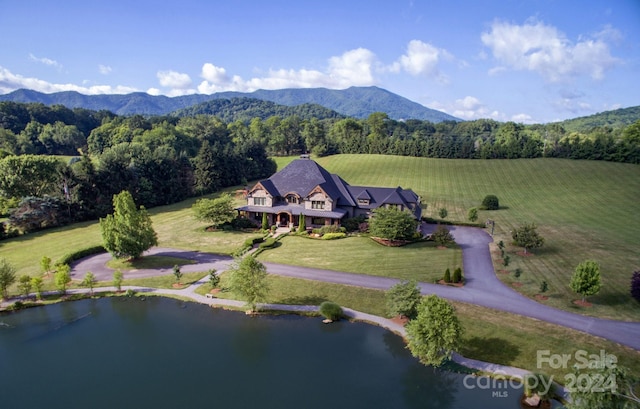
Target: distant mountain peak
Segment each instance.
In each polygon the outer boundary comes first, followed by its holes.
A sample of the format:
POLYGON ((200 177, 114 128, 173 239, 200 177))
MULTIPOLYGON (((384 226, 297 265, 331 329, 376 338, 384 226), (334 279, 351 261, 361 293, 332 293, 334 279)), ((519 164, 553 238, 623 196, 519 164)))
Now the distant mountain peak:
POLYGON ((26 103, 35 102, 51 105, 58 104, 73 108, 82 108, 96 110, 107 110, 120 115, 140 114, 145 115, 165 115, 174 111, 212 100, 236 98, 254 98, 288 106, 295 106, 303 104, 317 104, 346 116, 362 119, 375 112, 384 112, 392 119, 399 120, 414 119, 431 121, 435 123, 445 121, 461 121, 459 119, 440 111, 434 110, 376 86, 358 87, 353 86, 342 90, 322 88, 292 88, 276 90, 257 90, 249 93, 235 92, 222 92, 209 95, 197 94, 175 97, 155 96, 142 92, 123 94, 86 95, 73 91, 67 91, 48 94, 26 89, 20 89, 0 96, 0 101, 9 101, 26 103))

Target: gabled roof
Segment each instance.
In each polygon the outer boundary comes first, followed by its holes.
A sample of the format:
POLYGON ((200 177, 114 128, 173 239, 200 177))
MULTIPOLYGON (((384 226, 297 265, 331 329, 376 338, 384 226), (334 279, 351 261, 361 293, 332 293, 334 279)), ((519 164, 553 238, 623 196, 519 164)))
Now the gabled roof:
POLYGON ((289 193, 294 193, 302 197, 307 197, 314 188, 318 186, 339 205, 355 205, 351 197, 347 188, 348 184, 338 176, 330 173, 314 161, 309 159, 296 159, 280 171, 276 173, 269 178, 260 182, 269 192, 273 196, 284 196, 289 193))

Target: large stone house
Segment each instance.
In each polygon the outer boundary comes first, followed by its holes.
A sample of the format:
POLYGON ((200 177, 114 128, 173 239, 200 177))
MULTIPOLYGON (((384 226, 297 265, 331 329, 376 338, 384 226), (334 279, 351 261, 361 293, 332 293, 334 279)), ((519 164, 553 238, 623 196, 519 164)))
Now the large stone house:
POLYGON ((247 204, 236 209, 259 224, 262 220, 263 213, 267 214, 269 225, 290 226, 298 225, 300 216, 304 213, 306 226, 315 227, 334 224, 339 225, 341 220, 362 215, 369 216, 372 210, 382 206, 393 206, 403 210, 409 210, 418 220, 421 216, 420 197, 410 189, 358 186, 351 186, 337 175, 330 173, 314 161, 303 155, 272 176, 255 184, 246 194, 247 204))

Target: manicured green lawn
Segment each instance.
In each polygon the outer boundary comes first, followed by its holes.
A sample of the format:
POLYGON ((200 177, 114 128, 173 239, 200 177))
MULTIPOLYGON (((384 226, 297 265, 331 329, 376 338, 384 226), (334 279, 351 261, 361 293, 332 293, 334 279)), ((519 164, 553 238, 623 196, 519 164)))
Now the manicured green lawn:
MULTIPOLYGON (((549 285, 547 304, 570 311, 615 319, 640 320, 640 305, 629 296, 630 279, 634 270, 640 270, 640 214, 637 210, 640 202, 640 166, 606 162, 547 159, 495 160, 449 160, 373 155, 338 155, 317 159, 320 164, 353 185, 400 186, 416 191, 427 205, 424 215, 433 216, 441 206, 447 208, 450 220, 464 220, 468 209, 479 205, 486 194, 497 194, 504 209, 492 212, 480 211, 480 221, 490 218, 496 221, 495 239, 510 243, 510 230, 525 222, 536 222, 546 245, 527 258, 517 255, 518 249, 508 245, 507 251, 511 258, 510 272, 519 267, 524 272, 519 280, 524 284, 518 290, 530 297, 536 293, 542 280, 546 280, 549 285), (570 277, 577 263, 589 258, 595 259, 601 264, 603 286, 599 294, 588 298, 594 305, 590 308, 579 308, 571 303, 576 297, 569 288, 570 277)), ((428 257, 414 259, 419 269, 415 268, 407 255, 411 250, 403 249, 386 252, 380 248, 373 250, 355 239, 339 240, 335 242, 293 242, 294 238, 287 238, 281 247, 263 253, 259 259, 299 264, 294 260, 307 258, 310 264, 328 263, 328 268, 343 269, 359 272, 367 270, 366 264, 359 266, 360 255, 383 254, 369 273, 421 275, 431 276, 428 257)), ((183 202, 150 210, 161 246, 229 254, 236 250, 253 233, 205 232, 206 223, 195 220, 190 209, 195 199, 190 199, 183 202)), ((18 273, 38 274, 40 257, 47 255, 55 261, 68 252, 102 243, 97 222, 88 222, 32 234, 15 239, 0 242, 0 257, 5 257, 18 268, 18 273)), ((513 282, 513 274, 497 274, 507 283, 513 282)), ((295 158, 277 158, 280 168, 295 158)))
MULTIPOLYGON (((520 268, 524 271, 520 279, 525 284, 517 290, 528 296, 535 295, 543 279, 549 283, 549 305, 571 311, 615 319, 640 320, 640 305, 630 297, 630 281, 633 271, 640 269, 640 166, 636 165, 595 161, 578 161, 559 159, 480 160, 453 160, 416 158, 376 155, 338 155, 316 159, 320 164, 353 185, 400 186, 415 190, 428 206, 424 214, 435 218, 439 208, 444 207, 448 210, 447 220, 465 220, 468 209, 479 205, 486 194, 496 194, 500 200, 501 211, 479 211, 480 220, 495 219, 495 241, 503 240, 507 245, 512 241, 510 231, 526 222, 536 222, 540 234, 545 238, 545 245, 530 257, 522 257, 516 254, 520 249, 509 246, 507 250, 511 257, 510 271, 520 268), (578 298, 569 288, 570 277, 577 265, 585 259, 593 259, 600 263, 603 285, 599 294, 588 298, 595 306, 587 309, 575 307, 571 302, 578 298)), ((514 275, 497 274, 508 283, 514 275)))
POLYGON ((281 240, 281 246, 271 250, 265 251, 258 256, 259 261, 271 262, 349 272, 405 279, 413 279, 424 282, 433 282, 442 278, 447 267, 453 270, 462 265, 462 256, 460 248, 437 249, 433 242, 420 242, 400 247, 388 247, 381 245, 366 237, 352 237, 336 240, 319 240, 293 236, 287 236, 281 240))

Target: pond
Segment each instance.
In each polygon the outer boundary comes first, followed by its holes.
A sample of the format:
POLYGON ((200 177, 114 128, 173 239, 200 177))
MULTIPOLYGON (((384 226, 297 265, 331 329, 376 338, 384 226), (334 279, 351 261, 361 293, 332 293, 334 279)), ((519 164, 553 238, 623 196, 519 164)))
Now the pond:
POLYGON ((322 324, 320 318, 308 318, 291 315, 249 317, 241 313, 215 309, 202 305, 157 297, 143 299, 120 297, 62 303, 41 308, 34 308, 0 316, 0 400, 3 408, 35 407, 62 408, 119 408, 123 407, 186 408, 201 406, 231 408, 517 408, 521 391, 503 382, 484 390, 476 377, 465 379, 465 375, 441 371, 421 365, 409 353, 400 337, 381 328, 363 323, 340 322, 329 325, 322 324))

